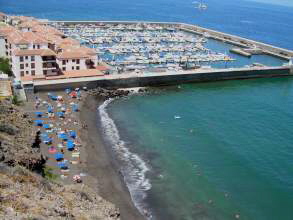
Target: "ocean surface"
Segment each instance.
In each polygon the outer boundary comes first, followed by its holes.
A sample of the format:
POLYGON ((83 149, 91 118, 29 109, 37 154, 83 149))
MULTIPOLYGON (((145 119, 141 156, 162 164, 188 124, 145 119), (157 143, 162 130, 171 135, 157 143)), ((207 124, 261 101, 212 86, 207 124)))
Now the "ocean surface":
MULTIPOLYGON (((135 95, 124 99, 108 101, 98 109, 106 133, 106 137, 117 153, 125 179, 133 199, 140 210, 146 210, 156 219, 174 219, 178 220, 201 219, 255 219, 260 220, 293 219, 293 134, 293 78, 274 78, 193 84, 157 89, 143 95, 135 95)), ((293 49, 293 4, 287 0, 221 0, 206 0, 209 10, 197 11, 192 4, 193 0, 188 1, 176 0, 142 0, 138 1, 108 0, 49 0, 45 1, 35 0, 0 0, 0 11, 12 14, 28 15, 55 20, 127 20, 178 21, 191 23, 272 44, 277 46, 293 49)))

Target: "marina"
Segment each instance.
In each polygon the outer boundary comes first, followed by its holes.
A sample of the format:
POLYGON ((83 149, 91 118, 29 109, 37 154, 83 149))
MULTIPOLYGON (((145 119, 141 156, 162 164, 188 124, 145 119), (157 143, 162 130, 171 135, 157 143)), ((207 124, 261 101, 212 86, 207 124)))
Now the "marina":
MULTIPOLYGON (((133 71, 140 72, 144 71, 151 72, 158 72, 166 70, 179 71, 203 68, 226 68, 249 67, 259 63, 264 66, 281 66, 288 62, 284 56, 272 56, 254 44, 254 49, 246 48, 235 48, 235 43, 227 42, 223 42, 207 32, 201 33, 197 30, 197 33, 191 31, 188 27, 177 24, 167 23, 127 22, 52 22, 51 25, 61 31, 67 36, 73 38, 78 41, 83 45, 95 49, 98 57, 99 61, 107 64, 112 67, 113 73, 119 73, 133 71)), ((249 45, 242 41, 241 45, 249 45)))

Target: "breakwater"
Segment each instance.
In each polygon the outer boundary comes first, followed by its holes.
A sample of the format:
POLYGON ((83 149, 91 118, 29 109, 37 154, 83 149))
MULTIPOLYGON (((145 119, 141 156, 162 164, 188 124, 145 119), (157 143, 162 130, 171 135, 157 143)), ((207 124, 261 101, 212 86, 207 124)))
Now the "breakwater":
POLYGON ((24 82, 24 88, 37 91, 60 90, 71 87, 81 87, 85 86, 89 88, 103 87, 108 88, 122 88, 152 86, 175 85, 183 83, 189 83, 213 81, 226 80, 238 79, 261 78, 292 76, 293 74, 292 70, 288 67, 259 67, 257 68, 212 69, 207 70, 203 70, 179 72, 148 73, 142 74, 122 74, 108 75, 96 77, 89 77, 53 80, 43 80, 31 82, 24 82))

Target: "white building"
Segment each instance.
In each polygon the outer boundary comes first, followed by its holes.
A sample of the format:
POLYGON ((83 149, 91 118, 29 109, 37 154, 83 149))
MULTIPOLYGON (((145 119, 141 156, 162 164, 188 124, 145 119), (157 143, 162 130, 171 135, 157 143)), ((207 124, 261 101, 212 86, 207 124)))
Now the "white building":
POLYGON ((94 50, 86 47, 82 47, 79 42, 71 38, 67 38, 59 31, 54 28, 49 26, 44 22, 40 22, 33 18, 21 16, 8 16, 7 19, 12 26, 0 27, 0 56, 4 56, 8 57, 11 63, 12 70, 17 80, 34 79, 45 78, 52 76, 87 74, 96 74, 94 73, 100 71, 94 68, 97 66, 97 56, 94 50))

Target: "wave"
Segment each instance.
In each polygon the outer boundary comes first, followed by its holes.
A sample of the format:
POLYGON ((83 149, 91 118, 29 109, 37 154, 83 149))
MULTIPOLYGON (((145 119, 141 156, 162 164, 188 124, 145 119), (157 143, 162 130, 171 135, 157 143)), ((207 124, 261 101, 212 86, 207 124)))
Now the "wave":
POLYGON ((119 132, 114 122, 110 117, 107 112, 107 106, 116 99, 107 99, 103 104, 99 106, 98 110, 100 115, 102 127, 105 134, 106 139, 110 142, 116 155, 122 164, 122 169, 120 170, 124 178, 124 180, 129 190, 132 200, 137 208, 143 215, 147 215, 148 218, 151 219, 150 211, 148 210, 147 205, 143 202, 147 195, 147 191, 151 189, 151 184, 148 178, 146 178, 146 174, 149 170, 147 164, 137 154, 130 152, 125 143, 120 137, 119 132))

